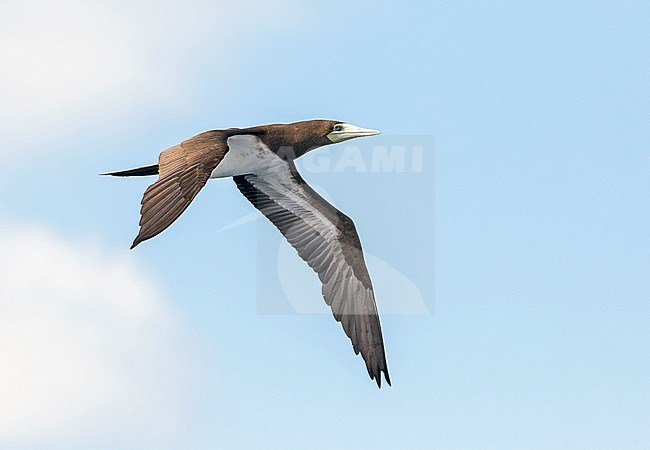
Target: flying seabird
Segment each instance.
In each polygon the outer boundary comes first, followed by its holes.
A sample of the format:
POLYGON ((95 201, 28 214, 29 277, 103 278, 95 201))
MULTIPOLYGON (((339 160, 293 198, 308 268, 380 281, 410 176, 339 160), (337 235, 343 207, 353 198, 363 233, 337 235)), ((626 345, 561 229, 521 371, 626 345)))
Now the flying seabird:
POLYGON ((356 354, 361 353, 370 376, 381 388, 381 372, 390 386, 381 328, 372 285, 365 262, 360 241, 353 221, 323 198, 307 184, 296 169, 294 160, 310 151, 323 146, 359 137, 377 135, 379 131, 357 127, 343 122, 327 120, 311 120, 285 124, 280 124, 206 131, 167 149, 160 154, 158 164, 105 174, 115 176, 135 176, 158 175, 158 179, 146 189, 141 202, 140 230, 131 248, 161 233, 179 217, 210 178, 232 177, 241 193, 264 215, 273 223, 303 259, 318 275, 322 283, 323 297, 351 341, 356 354))

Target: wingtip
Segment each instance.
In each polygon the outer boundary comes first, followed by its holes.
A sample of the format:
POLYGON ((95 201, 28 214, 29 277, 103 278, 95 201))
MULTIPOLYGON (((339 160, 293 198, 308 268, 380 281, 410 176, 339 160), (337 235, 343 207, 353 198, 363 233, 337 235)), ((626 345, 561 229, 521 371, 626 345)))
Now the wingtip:
POLYGON ((371 379, 373 379, 376 383, 379 389, 381 389, 382 381, 382 372, 383 374, 387 384, 392 387, 390 377, 387 370, 385 369, 381 369, 377 375, 371 375, 371 379))
POLYGON ((384 375, 385 380, 386 378, 386 383, 391 387, 393 386, 391 382, 390 381, 390 375, 388 375, 388 369, 381 369, 377 375, 370 377, 374 379, 377 384, 377 388, 381 389, 381 378, 382 372, 384 375))
POLYGON ((151 238, 153 236, 146 236, 148 235, 142 233, 142 229, 141 228, 138 234, 135 238, 130 248, 131 250, 133 249, 141 243, 151 238))
POLYGON ((387 384, 392 387, 392 386, 389 374, 387 369, 385 370, 384 371, 384 376, 387 384))

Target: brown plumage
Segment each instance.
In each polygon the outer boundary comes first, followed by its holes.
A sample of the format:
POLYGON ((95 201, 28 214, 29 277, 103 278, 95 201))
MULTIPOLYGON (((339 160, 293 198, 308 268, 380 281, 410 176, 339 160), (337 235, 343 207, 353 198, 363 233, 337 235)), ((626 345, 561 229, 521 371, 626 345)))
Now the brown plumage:
POLYGON ((381 373, 390 385, 381 329, 372 284, 365 264, 361 244, 353 221, 325 200, 308 185, 298 172, 293 161, 313 149, 343 140, 379 133, 335 121, 314 120, 287 124, 278 124, 239 129, 233 128, 202 133, 162 152, 157 165, 110 173, 115 176, 133 176, 159 174, 158 180, 146 189, 142 200, 140 230, 131 248, 163 231, 181 215, 210 177, 233 177, 241 193, 273 223, 298 253, 318 275, 322 283, 322 295, 352 342, 355 354, 361 353, 370 376, 381 388, 381 373))

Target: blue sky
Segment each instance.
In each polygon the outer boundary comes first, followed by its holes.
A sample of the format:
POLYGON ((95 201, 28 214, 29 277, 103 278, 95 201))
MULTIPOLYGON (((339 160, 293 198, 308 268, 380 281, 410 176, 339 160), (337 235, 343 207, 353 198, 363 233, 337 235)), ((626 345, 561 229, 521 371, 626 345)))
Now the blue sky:
POLYGON ((646 418, 650 415, 650 277, 650 158, 648 154, 650 105, 650 7, 644 2, 382 2, 299 2, 283 0, 269 7, 265 2, 5 2, 0 23, 0 155, 4 166, 0 195, 0 446, 10 448, 87 449, 130 448, 229 448, 643 449, 650 441, 646 418), (97 173, 153 163, 161 150, 206 129, 323 117, 380 129, 383 135, 313 153, 302 165, 304 177, 357 222, 377 294, 393 387, 378 390, 320 298, 318 281, 265 220, 245 220, 255 211, 228 180, 212 180, 178 222, 162 235, 128 252, 137 228, 140 197, 151 179, 108 179, 97 173), (342 157, 361 157, 367 169, 380 148, 403 148, 407 159, 422 147, 422 170, 364 170, 353 162, 336 171, 342 157))

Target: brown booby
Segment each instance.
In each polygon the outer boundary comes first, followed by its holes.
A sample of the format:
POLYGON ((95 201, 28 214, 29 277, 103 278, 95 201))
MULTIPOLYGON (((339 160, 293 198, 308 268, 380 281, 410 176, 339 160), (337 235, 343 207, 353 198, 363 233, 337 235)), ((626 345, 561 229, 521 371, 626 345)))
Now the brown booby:
POLYGON ((351 341, 356 354, 361 353, 370 376, 381 388, 381 372, 390 386, 381 328, 371 280, 365 263, 360 240, 352 220, 324 199, 306 183, 297 170, 293 160, 314 149, 354 138, 379 134, 376 130, 362 128, 338 121, 324 120, 311 120, 293 123, 206 131, 161 152, 158 164, 106 174, 114 176, 133 176, 158 175, 158 180, 146 189, 141 204, 140 230, 131 248, 159 234, 173 223, 183 212, 210 178, 232 177, 242 194, 275 225, 300 256, 318 275, 322 283, 323 297, 351 341))

